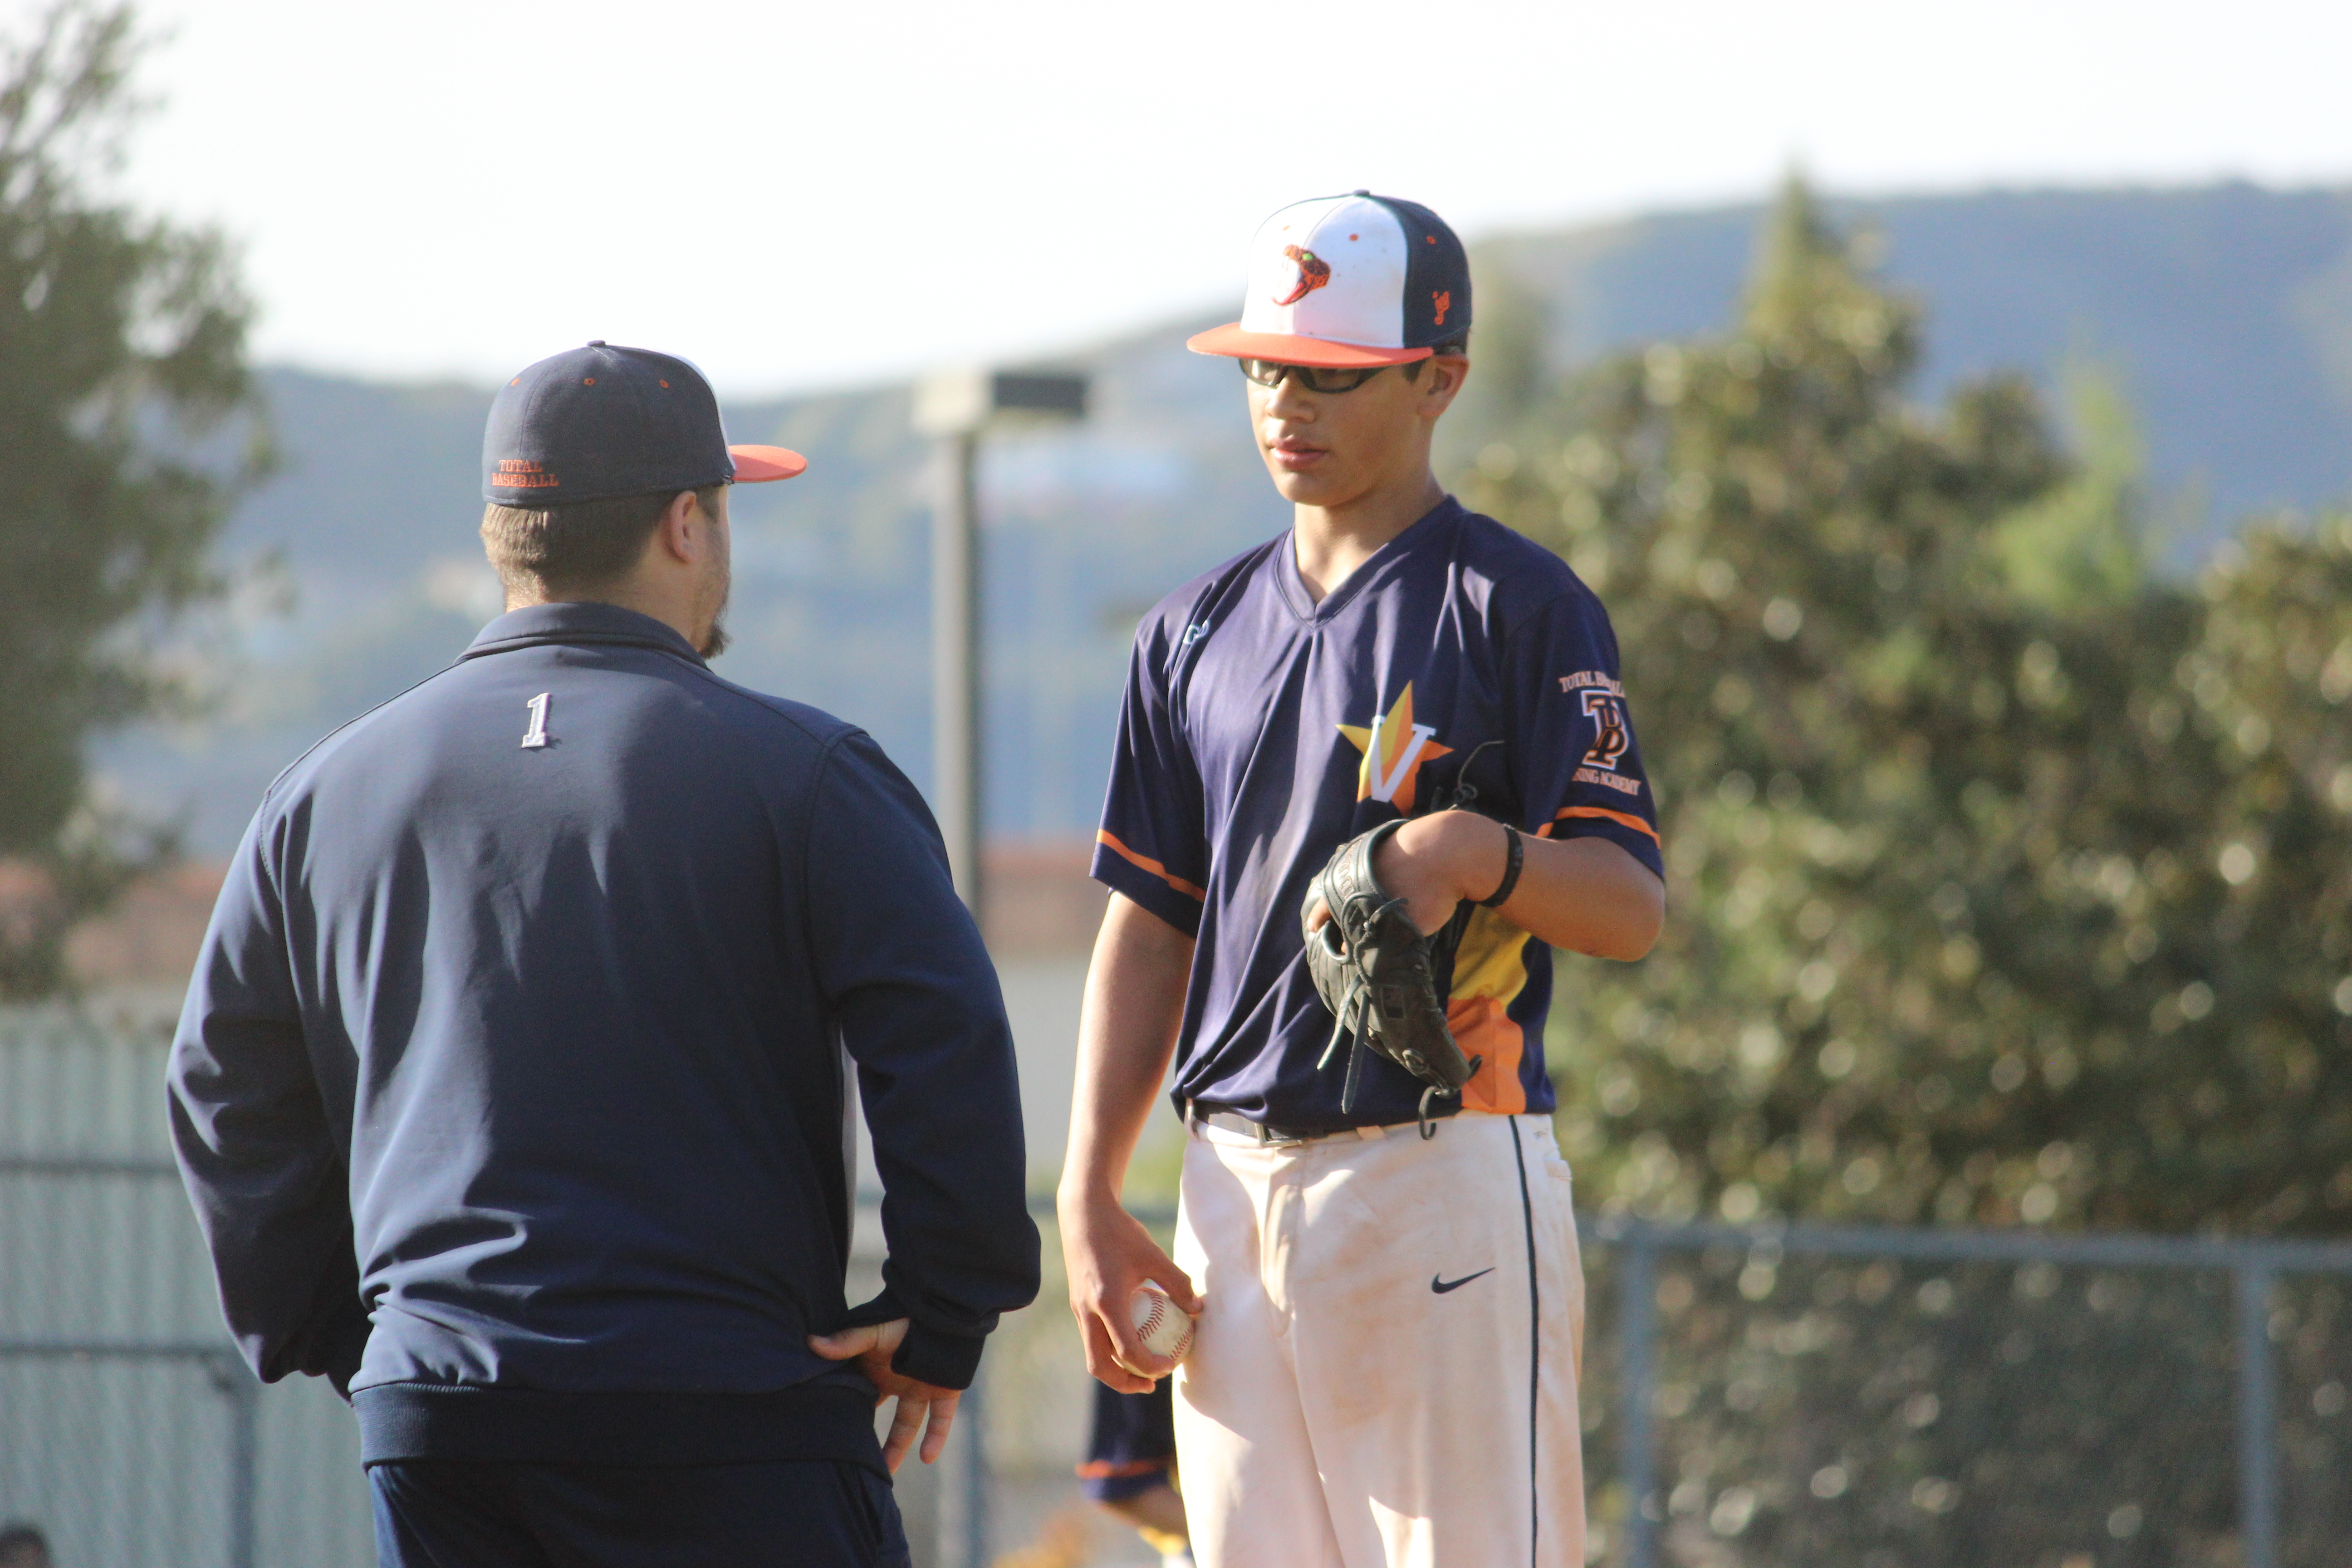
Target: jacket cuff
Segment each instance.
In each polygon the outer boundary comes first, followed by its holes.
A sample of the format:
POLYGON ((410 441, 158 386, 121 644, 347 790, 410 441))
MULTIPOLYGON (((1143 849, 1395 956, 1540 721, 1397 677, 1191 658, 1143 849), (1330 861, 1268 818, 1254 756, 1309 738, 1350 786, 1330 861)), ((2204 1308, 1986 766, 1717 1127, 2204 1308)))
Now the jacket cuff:
POLYGON ((910 1321, 905 1338, 892 1358, 892 1369, 902 1375, 937 1387, 960 1391, 969 1388, 976 1374, 985 1343, 984 1337, 951 1335, 929 1329, 918 1321, 910 1321))
POLYGON ((850 1309, 841 1321, 836 1330, 879 1324, 897 1319, 907 1318, 910 1315, 892 1288, 886 1284, 881 1292, 868 1301, 850 1309))

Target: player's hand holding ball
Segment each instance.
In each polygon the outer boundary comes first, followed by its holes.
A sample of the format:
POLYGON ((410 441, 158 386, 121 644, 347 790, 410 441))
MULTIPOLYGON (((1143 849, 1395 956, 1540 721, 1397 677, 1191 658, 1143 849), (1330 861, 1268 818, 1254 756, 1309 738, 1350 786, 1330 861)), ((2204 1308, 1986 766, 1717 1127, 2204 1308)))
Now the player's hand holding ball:
MULTIPOLYGON (((1182 1309, 1160 1286, 1147 1281, 1132 1293, 1130 1317, 1138 1337, 1146 1350, 1180 1364, 1192 1345, 1198 1319, 1182 1309)), ((1139 1368, 1129 1367, 1142 1375, 1152 1375, 1139 1368)))
POLYGON ((1146 1342, 1139 1330, 1149 1314, 1138 1315, 1149 1291, 1170 1302, 1168 1329, 1179 1331, 1188 1350, 1192 1319, 1203 1306, 1190 1279, 1113 1195, 1066 1190, 1059 1204, 1069 1276, 1070 1300, 1086 1351, 1089 1373, 1118 1392, 1140 1394, 1173 1370, 1173 1357, 1146 1342))

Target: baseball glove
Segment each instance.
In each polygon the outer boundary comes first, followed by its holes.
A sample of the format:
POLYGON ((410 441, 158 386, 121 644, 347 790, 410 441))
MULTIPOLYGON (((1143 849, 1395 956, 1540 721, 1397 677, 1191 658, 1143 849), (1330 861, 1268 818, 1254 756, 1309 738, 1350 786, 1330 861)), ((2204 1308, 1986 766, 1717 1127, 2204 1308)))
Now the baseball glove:
MULTIPOLYGON (((1390 1058, 1428 1084, 1421 1108, 1425 1121, 1431 1098, 1457 1093, 1481 1065, 1478 1058, 1466 1058, 1451 1034, 1434 983, 1435 951, 1410 917, 1403 900, 1388 895, 1373 871, 1376 851, 1404 822, 1385 823, 1345 843, 1309 885, 1301 922, 1310 920, 1318 899, 1329 909, 1330 921, 1305 933, 1307 963, 1318 992, 1336 1021, 1322 1063, 1327 1067, 1343 1037, 1354 1036, 1342 1101, 1343 1113, 1352 1114, 1366 1046, 1390 1058)), ((1458 919, 1438 935, 1442 942, 1458 932, 1458 919)))

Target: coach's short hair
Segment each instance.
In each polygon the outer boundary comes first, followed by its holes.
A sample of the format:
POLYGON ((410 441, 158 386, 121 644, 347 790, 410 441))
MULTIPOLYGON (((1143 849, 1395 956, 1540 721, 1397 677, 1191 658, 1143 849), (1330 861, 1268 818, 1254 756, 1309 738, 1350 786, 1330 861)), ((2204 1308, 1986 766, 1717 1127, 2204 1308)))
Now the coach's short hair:
MULTIPOLYGON (((624 577, 638 563, 656 524, 677 492, 667 490, 542 509, 522 509, 493 503, 487 507, 479 528, 488 556, 509 593, 574 594, 608 586, 624 577)), ((722 485, 698 488, 694 492, 705 514, 714 513, 722 485)))

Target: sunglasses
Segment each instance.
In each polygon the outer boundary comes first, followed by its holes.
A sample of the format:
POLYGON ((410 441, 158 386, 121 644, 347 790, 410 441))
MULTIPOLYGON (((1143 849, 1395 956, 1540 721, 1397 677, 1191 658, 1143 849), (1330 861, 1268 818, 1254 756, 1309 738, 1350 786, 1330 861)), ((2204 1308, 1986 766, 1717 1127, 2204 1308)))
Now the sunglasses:
POLYGON ((1338 394, 1352 391, 1380 374, 1387 366, 1350 369, 1287 364, 1267 360, 1244 357, 1239 362, 1244 375, 1254 384, 1271 388, 1279 386, 1286 377, 1295 377, 1309 390, 1320 394, 1338 394))

